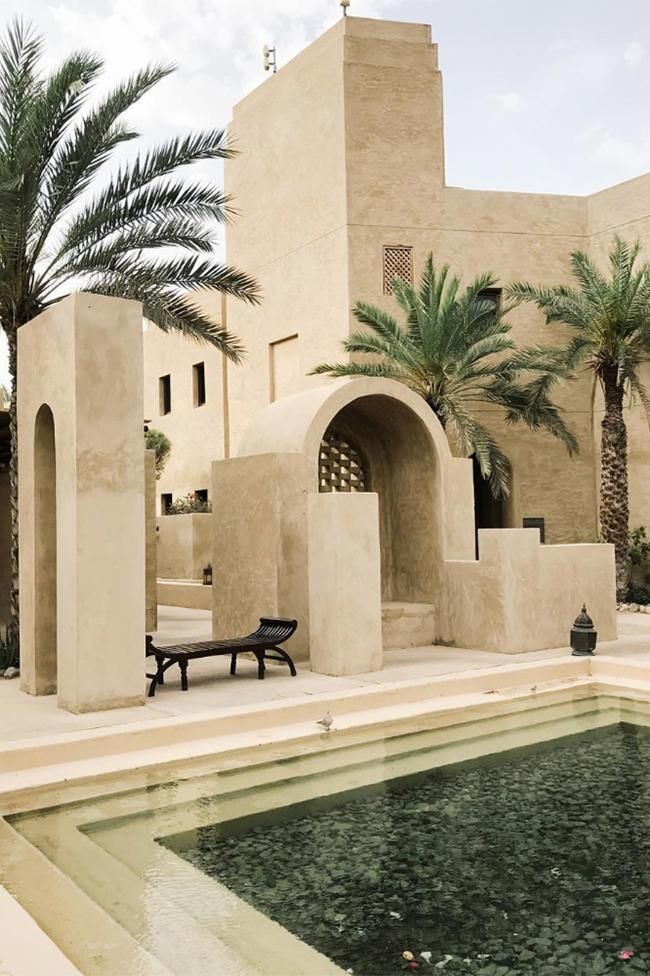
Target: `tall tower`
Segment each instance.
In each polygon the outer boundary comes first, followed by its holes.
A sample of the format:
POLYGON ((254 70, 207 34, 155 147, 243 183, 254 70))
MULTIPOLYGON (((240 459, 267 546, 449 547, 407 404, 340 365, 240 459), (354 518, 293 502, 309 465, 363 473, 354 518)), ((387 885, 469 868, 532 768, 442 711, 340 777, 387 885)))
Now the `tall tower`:
POLYGON ((323 381, 306 375, 316 364, 341 358, 340 341, 350 331, 350 304, 360 296, 382 294, 383 248, 401 245, 401 227, 425 226, 434 210, 436 197, 444 182, 441 77, 429 26, 346 17, 239 103, 233 111, 232 134, 240 154, 226 165, 226 186, 240 215, 227 232, 228 261, 257 276, 263 289, 263 305, 252 309, 238 302, 229 303, 229 327, 243 338, 248 350, 247 365, 230 371, 230 417, 233 453, 250 418, 269 401, 323 381))

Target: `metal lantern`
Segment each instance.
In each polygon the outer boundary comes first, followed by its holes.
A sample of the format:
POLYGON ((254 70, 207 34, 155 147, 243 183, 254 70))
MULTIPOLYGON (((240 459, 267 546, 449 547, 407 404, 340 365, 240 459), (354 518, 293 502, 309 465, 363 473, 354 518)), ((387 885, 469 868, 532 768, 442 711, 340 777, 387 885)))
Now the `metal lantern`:
POLYGON ((597 642, 597 633, 593 626, 593 622, 586 610, 586 605, 583 604, 582 610, 576 619, 570 633, 570 644, 573 656, 593 656, 597 642))
POLYGON ((209 586, 212 585, 213 580, 211 564, 208 564, 203 570, 203 585, 209 586))

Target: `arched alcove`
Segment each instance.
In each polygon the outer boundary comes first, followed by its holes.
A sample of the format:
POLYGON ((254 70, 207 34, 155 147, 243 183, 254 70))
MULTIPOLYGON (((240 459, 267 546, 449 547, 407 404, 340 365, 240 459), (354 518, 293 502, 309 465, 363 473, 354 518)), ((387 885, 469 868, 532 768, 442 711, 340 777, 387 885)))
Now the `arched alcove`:
POLYGON ((51 694, 57 691, 57 531, 55 427, 53 414, 49 406, 44 403, 36 413, 34 432, 34 621, 35 671, 37 694, 51 694))
POLYGON ((378 493, 379 503, 382 598, 385 602, 431 603, 434 599, 437 582, 435 567, 440 555, 438 487, 436 477, 438 463, 430 432, 409 406, 391 397, 379 394, 359 397, 346 405, 335 415, 323 435, 323 442, 331 439, 333 430, 352 449, 362 468, 363 489, 378 493))

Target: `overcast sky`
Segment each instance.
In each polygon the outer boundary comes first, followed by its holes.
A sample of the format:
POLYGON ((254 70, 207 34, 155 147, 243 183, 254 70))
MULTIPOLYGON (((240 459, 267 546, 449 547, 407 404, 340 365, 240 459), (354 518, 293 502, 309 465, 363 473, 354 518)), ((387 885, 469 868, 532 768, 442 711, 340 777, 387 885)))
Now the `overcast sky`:
MULTIPOLYGON (((413 0, 351 0, 350 14, 431 23, 444 80, 447 183, 464 187, 578 194, 590 192, 650 170, 650 0, 413 0)), ((232 103, 265 79, 260 52, 264 43, 276 44, 280 66, 334 22, 340 14, 338 0, 71 0, 62 4, 45 0, 4 0, 2 11, 28 16, 45 36, 51 64, 78 46, 98 51, 107 61, 107 84, 152 60, 175 60, 179 70, 147 98, 133 115, 148 142, 189 128, 227 124, 232 103)), ((0 348, 0 382, 6 382, 6 361, 0 348)))

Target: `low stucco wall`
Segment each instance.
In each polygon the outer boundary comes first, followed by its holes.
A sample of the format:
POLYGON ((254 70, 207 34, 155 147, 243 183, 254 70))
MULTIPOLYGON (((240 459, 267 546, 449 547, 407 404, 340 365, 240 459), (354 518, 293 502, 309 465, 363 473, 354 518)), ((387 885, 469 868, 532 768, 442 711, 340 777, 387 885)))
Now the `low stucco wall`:
POLYGON ((157 573, 159 578, 181 580, 202 579, 203 568, 212 561, 212 515, 208 513, 191 513, 185 514, 161 516, 158 520, 157 573))
POLYGON ((447 596, 446 626, 440 636, 458 646, 505 653, 516 653, 547 648, 567 646, 571 627, 584 602, 593 620, 601 641, 613 640, 617 637, 613 546, 599 544, 542 546, 535 529, 513 529, 509 530, 480 530, 479 535, 480 560, 446 562, 447 596))
POLYGON ((160 579, 157 584, 158 604, 165 606, 178 607, 191 609, 212 610, 212 586, 188 580, 166 580, 160 579))

